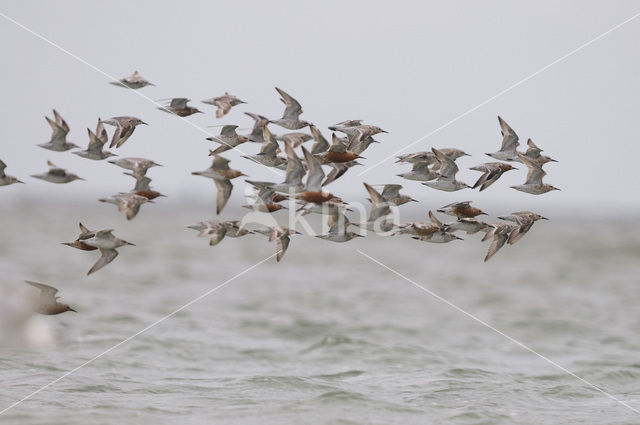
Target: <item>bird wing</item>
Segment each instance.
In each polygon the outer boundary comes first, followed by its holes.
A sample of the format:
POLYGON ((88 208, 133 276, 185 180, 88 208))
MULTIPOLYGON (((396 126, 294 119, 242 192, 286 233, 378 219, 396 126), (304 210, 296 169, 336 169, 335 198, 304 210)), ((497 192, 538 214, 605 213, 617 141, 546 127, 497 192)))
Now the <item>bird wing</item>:
POLYGON ((436 148, 432 148, 432 151, 440 162, 441 166, 439 171, 441 175, 441 178, 453 180, 459 169, 453 160, 448 157, 442 152, 436 148))
POLYGON ((227 170, 229 169, 229 165, 230 160, 220 156, 215 156, 212 162, 212 164, 210 168, 213 170, 227 170))
POLYGON ((285 183, 291 185, 300 185, 305 171, 301 161, 296 154, 289 142, 285 141, 284 143, 285 147, 285 153, 287 154, 288 160, 287 166, 286 170, 285 183))
POLYGON ((181 109, 186 107, 188 102, 191 100, 187 98, 172 98, 170 102, 169 107, 173 109, 181 109))
POLYGON ((95 134, 100 141, 101 141, 103 145, 108 142, 108 134, 104 126, 103 122, 99 117, 98 121, 95 134))
POLYGON ((1 159, 0 161, 0 178, 4 178, 6 174, 5 174, 4 170, 5 170, 7 166, 6 165, 1 159))
POLYGON ((399 192, 402 188, 402 185, 396 184, 386 184, 388 185, 384 185, 382 192, 382 197, 387 200, 393 199, 399 196, 399 192))
POLYGON ((209 244, 210 246, 214 246, 221 242, 224 238, 227 232, 228 228, 225 226, 220 226, 214 231, 210 232, 211 238, 210 236, 209 244))
POLYGON ((439 227, 441 229, 443 229, 444 225, 443 224, 435 215, 431 210, 430 212, 429 210, 428 215, 432 223, 439 227))
POLYGON ((66 170, 59 167, 54 164, 50 161, 47 161, 47 164, 50 168, 48 172, 48 174, 56 176, 62 176, 62 177, 66 175, 66 170))
POLYGON ((501 232, 497 233, 494 231, 492 241, 489 247, 486 255, 484 261, 486 262, 502 248, 507 240, 509 234, 501 232))
POLYGON ((217 192, 216 209, 216 214, 220 214, 220 213, 226 204, 232 192, 233 186, 230 180, 226 179, 222 180, 214 180, 218 193, 217 192))
POLYGON ((312 147, 311 153, 316 154, 324 152, 329 149, 329 143, 318 128, 311 124, 310 129, 311 133, 315 142, 312 147))
POLYGON ((540 165, 532 161, 527 157, 519 153, 518 156, 523 163, 527 166, 528 170, 527 178, 524 185, 542 185, 542 179, 546 174, 540 165))
POLYGON ((372 222, 383 216, 388 214, 390 212, 390 208, 384 197, 379 193, 376 189, 364 182, 363 183, 370 196, 372 204, 370 213, 368 219, 369 222, 372 222))
POLYGON ((93 152, 100 153, 102 150, 104 143, 103 141, 98 138, 99 137, 90 130, 92 129, 87 128, 89 138, 89 142, 87 150, 93 152))
POLYGON ((338 138, 334 132, 332 135, 332 143, 328 150, 328 151, 332 152, 336 152, 343 153, 347 152, 347 148, 342 142, 339 137, 338 138))
POLYGON ((299 102, 288 94, 282 90, 276 87, 276 89, 281 96, 281 100, 286 106, 283 114, 283 118, 296 120, 303 111, 299 102))
POLYGON ((114 260, 118 256, 118 252, 114 249, 109 249, 99 248, 101 256, 98 260, 92 267, 87 274, 87 276, 99 270, 114 260))
POLYGON ((275 138, 271 132, 265 124, 262 131, 262 137, 264 141, 261 147, 260 154, 267 156, 276 156, 279 146, 275 138))
POLYGON ((54 303, 57 301, 55 296, 58 291, 58 289, 48 285, 32 281, 25 280, 25 282, 30 285, 35 287, 41 290, 40 297, 41 301, 45 303, 49 303, 53 302, 54 303))
POLYGON ((277 253, 276 258, 278 263, 281 259, 282 259, 289 245, 290 241, 289 235, 286 232, 280 236, 277 240, 277 253))
POLYGON ((65 134, 69 132, 70 128, 66 122, 56 110, 54 108, 53 112, 55 119, 55 121, 59 127, 61 127, 65 134))
POLYGON ((499 116, 498 117, 499 123, 503 137, 502 143, 500 151, 506 151, 515 152, 519 142, 518 143, 519 138, 513 129, 499 116))
POLYGON ((320 191, 322 186, 322 182, 325 178, 325 174, 318 160, 314 156, 309 153, 307 149, 303 145, 302 149, 305 159, 307 163, 308 173, 306 184, 306 190, 315 192, 320 191))
POLYGON ((222 127, 220 134, 222 136, 233 137, 237 137, 236 129, 239 127, 236 125, 226 125, 222 127))

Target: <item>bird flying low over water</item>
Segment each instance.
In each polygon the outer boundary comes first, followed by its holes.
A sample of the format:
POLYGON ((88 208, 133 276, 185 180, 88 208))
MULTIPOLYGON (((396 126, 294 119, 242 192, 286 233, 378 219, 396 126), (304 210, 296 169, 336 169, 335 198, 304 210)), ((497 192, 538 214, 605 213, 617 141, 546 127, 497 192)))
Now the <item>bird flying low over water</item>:
POLYGON ((498 217, 499 219, 514 222, 518 225, 509 235, 508 243, 512 245, 522 238, 531 228, 536 221, 541 220, 548 220, 548 218, 542 216, 542 215, 528 211, 511 213, 511 215, 498 217))
POLYGON ((134 177, 136 181, 135 188, 130 192, 136 195, 145 197, 150 201, 159 197, 164 197, 166 196, 156 191, 151 189, 150 184, 152 180, 148 177, 144 176, 140 176, 133 173, 125 173, 123 174, 134 177))
POLYGON ((83 241, 92 237, 95 236, 95 232, 88 229, 81 223, 79 223, 80 235, 74 241, 70 242, 63 242, 62 244, 81 250, 88 251, 93 251, 99 248, 85 244, 83 241))
POLYGON ((35 175, 31 175, 31 177, 47 181, 47 182, 59 184, 63 184, 71 182, 75 180, 85 180, 73 173, 68 173, 66 170, 59 167, 54 164, 50 161, 47 161, 47 164, 50 168, 48 172, 46 173, 35 175))
POLYGON ((7 186, 16 183, 20 183, 24 184, 24 182, 23 182, 16 178, 16 177, 5 174, 6 165, 1 159, 0 162, 0 186, 7 186))
POLYGON ((45 315, 57 315, 68 311, 77 312, 67 304, 57 302, 60 297, 56 296, 58 289, 48 285, 27 280, 26 283, 40 290, 39 297, 34 306, 37 313, 45 315))
POLYGON ((516 170, 518 169, 507 163, 499 162, 493 162, 489 163, 486 163, 469 168, 472 170, 484 172, 483 173, 473 186, 473 189, 480 187, 480 192, 486 189, 494 183, 506 172, 512 170, 516 170))
POLYGON ((276 89, 281 96, 281 100, 285 105, 285 109, 282 118, 270 121, 270 122, 287 129, 292 130, 300 129, 312 124, 298 118, 303 113, 302 108, 299 102, 291 96, 282 90, 276 87, 276 89))
POLYGON ((130 138, 134 131, 136 126, 141 125, 149 125, 139 118, 128 116, 122 116, 118 117, 115 117, 102 121, 106 124, 117 127, 114 132, 112 138, 109 148, 113 148, 114 147, 119 148, 130 138))
POLYGON ((132 89, 138 89, 147 86, 155 86, 155 85, 143 78, 138 72, 139 71, 135 71, 132 75, 123 78, 117 81, 113 81, 109 82, 110 84, 121 87, 132 89))
POLYGON ((543 179, 546 174, 538 163, 533 162, 532 160, 521 154, 517 154, 520 161, 526 165, 528 169, 527 179, 524 184, 512 186, 510 187, 522 192, 537 195, 543 194, 553 190, 561 190, 551 185, 543 183, 543 179))
POLYGON ((268 242, 276 242, 276 258, 277 262, 280 262, 284 256, 285 253, 288 248, 290 241, 290 236, 296 234, 301 234, 301 233, 293 229, 283 226, 274 226, 264 230, 256 230, 255 232, 268 236, 268 242))
POLYGON ((128 221, 136 217, 142 205, 148 202, 152 202, 146 197, 138 195, 134 193, 121 193, 105 198, 98 199, 101 202, 110 203, 117 206, 119 212, 124 212, 128 221))
POLYGON ((405 204, 409 202, 419 202, 408 195, 400 194, 400 190, 404 187, 402 185, 396 184, 385 184, 381 194, 384 199, 389 203, 393 205, 399 206, 405 204))
POLYGON ((73 143, 67 142, 66 137, 70 130, 68 124, 54 108, 53 112, 54 116, 54 120, 52 120, 48 117, 44 116, 53 131, 49 142, 43 144, 39 144, 38 146, 49 150, 61 152, 69 150, 73 148, 77 148, 80 147, 73 143))
POLYGON ((263 136, 261 137, 264 141, 258 154, 252 155, 242 155, 242 157, 268 167, 272 167, 280 169, 286 169, 287 165, 287 159, 276 155, 279 151, 279 146, 275 138, 266 125, 263 129, 263 136))
POLYGON ((118 156, 103 150, 103 146, 108 142, 108 134, 104 127, 102 120, 98 118, 98 122, 95 133, 88 128, 87 128, 89 139, 89 143, 86 150, 77 151, 71 152, 84 158, 94 160, 102 160, 114 156, 118 156))
POLYGON ((269 119, 261 115, 256 114, 248 112, 244 114, 250 117, 254 120, 254 125, 250 134, 246 136, 250 142, 260 143, 264 143, 263 132, 269 123, 269 119))
POLYGON ((490 228, 482 239, 483 242, 487 240, 492 239, 492 240, 484 260, 485 263, 491 258, 504 246, 508 239, 510 234, 517 226, 507 223, 496 223, 494 224, 489 224, 490 228))
POLYGON ((158 109, 170 113, 177 115, 180 117, 186 117, 192 115, 196 113, 203 113, 203 112, 194 107, 187 105, 191 100, 187 98, 172 98, 166 106, 157 108, 158 109))
POLYGON ((358 154, 347 149, 347 148, 334 133, 332 136, 332 143, 326 151, 314 155, 322 164, 343 163, 349 162, 363 158, 358 154))
POLYGON ((231 169, 228 165, 230 161, 227 159, 219 156, 215 156, 211 166, 203 171, 193 172, 191 174, 213 179, 217 189, 216 214, 220 214, 220 213, 226 204, 231 194, 233 187, 231 180, 238 177, 246 175, 237 170, 231 169))
POLYGON ((187 228, 195 230, 199 232, 198 237, 205 237, 209 238, 209 245, 214 246, 221 242, 224 238, 226 236, 237 238, 249 234, 254 233, 246 229, 241 227, 238 220, 224 221, 212 219, 186 226, 187 228))
POLYGON ((544 151, 537 146, 536 146, 530 137, 527 142, 528 150, 523 154, 533 162, 541 166, 549 162, 559 162, 547 156, 540 154, 544 151))
POLYGON ((145 176, 149 168, 156 166, 162 166, 149 159, 132 157, 128 157, 107 161, 110 163, 131 171, 136 178, 145 176))
POLYGON ((436 148, 432 148, 432 150, 441 164, 439 171, 440 176, 434 181, 427 181, 422 184, 432 188, 449 192, 457 191, 466 188, 470 188, 467 184, 456 180, 455 175, 460 171, 458 167, 452 159, 448 157, 442 152, 436 148))
POLYGON ((519 137, 511 127, 498 115, 498 119, 503 138, 500 150, 493 153, 487 153, 486 155, 502 161, 519 161, 516 150, 519 145, 519 137))
POLYGON ((467 201, 463 202, 455 202, 442 207, 436 211, 459 218, 471 218, 475 217, 479 215, 488 215, 480 209, 471 206, 471 201, 467 201))
POLYGON ((210 156, 218 155, 224 152, 234 148, 243 143, 247 142, 249 140, 246 136, 241 136, 236 133, 237 125, 225 125, 221 130, 220 135, 206 138, 206 140, 213 141, 222 145, 210 152, 210 156))
POLYGON ((357 237, 365 237, 359 233, 348 231, 348 227, 350 223, 347 217, 340 213, 340 215, 334 224, 329 228, 328 233, 315 236, 318 238, 323 239, 328 241, 341 243, 349 241, 357 237))
POLYGON ((244 104, 248 103, 241 100, 235 96, 231 95, 227 92, 222 96, 220 96, 202 101, 203 103, 212 105, 217 106, 216 114, 216 118, 221 118, 226 115, 230 111, 232 107, 240 104, 244 104))
POLYGON ((100 251, 101 255, 99 259, 88 272, 87 276, 99 270, 114 260, 118 255, 117 248, 127 245, 136 246, 132 243, 128 242, 113 235, 113 229, 107 229, 105 230, 96 231, 93 235, 83 240, 84 243, 88 245, 96 248, 100 251))

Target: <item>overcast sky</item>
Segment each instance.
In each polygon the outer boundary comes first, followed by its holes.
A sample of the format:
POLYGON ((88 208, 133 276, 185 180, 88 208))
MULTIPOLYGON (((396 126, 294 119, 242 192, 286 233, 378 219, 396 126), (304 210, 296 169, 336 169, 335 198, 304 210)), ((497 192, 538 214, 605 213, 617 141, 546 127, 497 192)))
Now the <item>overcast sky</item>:
MULTIPOLYGON (((27 196, 76 196, 94 203, 96 198, 131 189, 133 180, 115 166, 35 147, 49 140, 50 130, 44 119, 55 107, 72 127, 68 139, 83 146, 88 142, 86 127, 94 128, 98 117, 136 115, 151 125, 139 127, 117 155, 149 157, 165 166, 148 172, 156 189, 168 195, 167 203, 195 197, 215 202, 213 182, 189 174, 209 167, 208 149, 214 147, 202 130, 218 134, 210 125, 236 124, 245 129, 253 124, 244 111, 278 118, 284 109, 273 86, 281 87, 302 102, 304 119, 312 121, 330 138, 327 126, 346 119, 361 119, 390 131, 365 152, 365 167, 357 168, 327 188, 347 200, 366 197, 361 183, 402 183, 407 191, 431 208, 460 199, 521 209, 629 207, 640 208, 640 181, 637 163, 640 156, 640 18, 634 20, 415 145, 406 152, 442 147, 459 147, 474 156, 459 159, 459 179, 472 184, 480 174, 467 168, 492 159, 483 154, 499 149, 501 138, 496 115, 501 115, 525 142, 529 137, 560 163, 548 164, 546 181, 563 190, 535 197, 508 188, 525 180, 526 170, 512 171, 487 191, 440 192, 394 176, 409 169, 390 160, 363 175, 359 173, 639 12, 639 1, 509 2, 341 2, 257 2, 251 6, 240 2, 43 2, 3 1, 2 12, 111 76, 121 78, 136 70, 158 86, 139 90, 153 100, 186 96, 207 113, 186 118, 203 130, 158 110, 149 101, 128 90, 109 85, 107 77, 5 19, 0 18, 3 65, 0 70, 2 116, 0 157, 9 167, 6 171, 28 183, 0 188, 0 197, 6 205, 27 196), (56 186, 27 176, 46 170, 47 158, 89 180, 56 186), (248 102, 217 121, 214 108, 199 102, 228 91, 248 102)), ((258 180, 279 179, 273 173, 230 152, 231 165, 258 180)), ((239 179, 231 202, 240 203, 242 191, 239 179)), ((259 144, 241 145, 248 154, 258 152, 259 144)), ((288 131, 272 125, 274 133, 288 131)))

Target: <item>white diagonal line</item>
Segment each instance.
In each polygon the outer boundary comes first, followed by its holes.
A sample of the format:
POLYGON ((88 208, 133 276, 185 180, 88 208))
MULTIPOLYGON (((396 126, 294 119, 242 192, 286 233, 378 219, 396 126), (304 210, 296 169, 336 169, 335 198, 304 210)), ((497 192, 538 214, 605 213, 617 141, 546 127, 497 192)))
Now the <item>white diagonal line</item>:
POLYGON ((452 119, 446 123, 435 129, 406 146, 391 155, 386 157, 372 166, 367 168, 358 174, 359 177, 364 174, 409 148, 437 133, 499 97, 505 94, 557 64, 561 62, 621 27, 639 17, 640 13, 638 13, 611 28, 605 32, 567 53, 549 64, 541 68, 517 82, 509 86, 495 95, 489 98, 452 119))
MULTIPOLYGON (((30 33, 48 44, 70 56, 80 62, 115 82, 119 82, 118 79, 107 73, 59 45, 10 17, 0 11, 1 17, 30 33)), ((166 109, 166 106, 161 104, 147 96, 138 90, 133 89, 125 86, 120 86, 130 90, 139 96, 157 106, 163 108, 162 110, 176 116, 193 127, 199 130, 203 133, 211 137, 217 138, 217 136, 212 134, 205 129, 187 119, 176 114, 172 111, 166 109)), ((259 164, 280 176, 282 176, 281 172, 274 168, 266 166, 251 158, 246 157, 255 163, 259 164)), ((231 147, 233 149, 244 155, 248 155, 237 147, 231 147)), ((230 147, 227 143, 222 143, 222 144, 230 147)))
POLYGON ((534 350, 525 344, 506 334, 474 315, 461 308, 444 298, 434 292, 410 279, 399 272, 386 265, 358 249, 357 252, 372 261, 400 277, 426 293, 443 302, 477 322, 502 336, 517 345, 529 352, 537 356, 552 365, 568 374, 620 404, 626 407, 636 413, 640 414, 640 410, 638 410, 622 400, 603 390, 594 384, 577 375, 566 368, 534 350))
POLYGON ((82 364, 70 370, 59 377, 0 411, 1 415, 36 395, 42 391, 62 380, 82 368, 90 364, 124 344, 128 342, 183 310, 204 298, 260 265, 277 255, 279 251, 237 274, 226 281, 185 304, 167 315, 161 318, 101 353, 88 360, 82 364))

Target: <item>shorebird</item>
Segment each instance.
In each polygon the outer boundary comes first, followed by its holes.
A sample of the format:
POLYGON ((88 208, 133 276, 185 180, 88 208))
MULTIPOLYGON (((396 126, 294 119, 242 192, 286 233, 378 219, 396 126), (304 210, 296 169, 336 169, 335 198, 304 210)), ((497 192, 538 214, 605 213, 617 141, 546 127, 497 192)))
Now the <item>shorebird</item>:
POLYGON ((522 238, 531 228, 535 222, 542 219, 544 220, 548 220, 548 218, 544 217, 539 214, 528 211, 514 212, 510 215, 497 217, 500 219, 508 221, 515 222, 517 225, 509 235, 508 243, 512 245, 522 238))
POLYGON ((26 283, 41 290, 40 291, 39 298, 35 307, 35 311, 40 314, 47 315, 56 315, 68 311, 77 312, 67 304, 57 302, 60 297, 56 296, 58 289, 48 285, 27 280, 26 283))
POLYGON ((503 138, 500 150, 493 153, 487 153, 486 155, 502 161, 519 161, 516 150, 519 145, 519 137, 511 127, 498 115, 498 119, 503 138))
POLYGON ((428 215, 431 221, 429 222, 414 222, 401 225, 398 230, 394 235, 401 234, 408 234, 413 235, 412 238, 418 240, 433 243, 446 243, 457 239, 460 240, 462 239, 449 232, 448 226, 440 221, 433 213, 432 211, 428 211, 428 215))
POLYGON ((362 120, 348 120, 329 127, 330 130, 334 131, 338 131, 348 135, 349 136, 355 136, 358 132, 362 133, 362 139, 366 139, 377 134, 382 133, 389 133, 377 126, 362 124, 362 120))
POLYGON ((205 237, 209 238, 209 245, 214 246, 220 243, 224 238, 227 235, 231 237, 239 237, 251 233, 251 232, 246 229, 240 228, 237 220, 229 221, 223 221, 214 219, 203 221, 195 224, 184 226, 199 232, 198 237, 205 237))
POLYGON ((275 138, 266 126, 263 129, 263 136, 261 137, 264 141, 258 154, 254 155, 242 155, 242 157, 268 167, 274 167, 280 169, 286 169, 287 163, 287 159, 276 156, 279 150, 279 146, 275 138))
POLYGON ((221 118, 227 114, 231 109, 234 106, 241 104, 247 104, 235 96, 231 95, 227 92, 222 96, 220 96, 202 101, 203 103, 212 105, 217 106, 216 114, 216 118, 221 118))
MULTIPOLYGON (((397 159, 396 163, 406 162, 415 164, 425 162, 429 165, 436 164, 440 164, 440 163, 435 154, 431 151, 422 151, 424 152, 419 152, 401 155, 396 157, 397 159)), ((442 148, 438 149, 449 158, 454 161, 459 158, 463 156, 472 156, 459 149, 455 148, 442 148)))
POLYGON ((526 165, 528 169, 527 179, 524 184, 512 186, 510 187, 519 191, 531 194, 538 195, 546 193, 553 190, 561 190, 551 185, 543 183, 543 179, 546 174, 538 163, 534 162, 522 154, 517 154, 520 161, 526 165))
POLYGON ((118 117, 113 117, 102 122, 117 127, 113 134, 109 149, 114 147, 118 148, 124 144, 133 133, 136 126, 143 124, 144 125, 149 125, 138 118, 129 116, 122 116, 118 117))
POLYGON ((344 215, 344 211, 351 211, 341 198, 335 197, 328 201, 323 203, 316 203, 310 202, 304 203, 302 207, 296 211, 302 211, 301 215, 305 215, 313 213, 324 215, 328 217, 329 228, 342 219, 347 219, 344 215))
POLYGON ((371 206, 370 212, 366 222, 362 223, 351 223, 354 225, 375 232, 381 231, 382 232, 387 232, 394 229, 395 225, 392 221, 387 220, 386 217, 391 211, 389 202, 373 187, 365 182, 362 182, 370 196, 371 206))
POLYGON ((126 88, 134 89, 138 89, 147 86, 156 86, 143 78, 138 72, 139 71, 135 71, 132 75, 123 78, 118 81, 113 81, 109 84, 126 88))
POLYGON ((442 213, 459 218, 473 218, 479 215, 488 215, 481 210, 480 208, 470 207, 471 201, 467 201, 463 202, 455 202, 442 207, 436 211, 442 213))
POLYGON ((346 216, 341 215, 338 220, 329 229, 328 233, 314 236, 328 241, 335 242, 345 242, 349 241, 354 238, 359 237, 365 237, 359 233, 347 231, 347 228, 350 223, 346 216))
MULTIPOLYGON (((328 201, 333 198, 333 194, 322 190, 322 183, 325 177, 324 171, 323 171, 319 161, 303 146, 302 150, 307 164, 308 174, 305 186, 301 191, 296 194, 296 199, 301 199, 307 202, 322 203, 328 201)), ((286 147, 291 148, 289 144, 285 141, 286 147)))
POLYGON ((431 169, 429 162, 413 162, 412 171, 400 174, 397 174, 397 176, 410 180, 419 181, 429 181, 435 179, 441 175, 435 170, 441 166, 436 162, 431 169))
POLYGON ((403 186, 396 184, 385 184, 381 194, 384 199, 389 203, 393 205, 399 206, 409 202, 419 202, 408 195, 401 194, 399 193, 403 186))
POLYGON ((320 130, 314 125, 309 126, 313 139, 314 139, 314 143, 311 149, 311 153, 314 155, 319 154, 328 150, 330 146, 329 142, 326 139, 322 134, 320 130))
POLYGON ((255 201, 252 205, 244 205, 243 207, 255 210, 257 211, 271 213, 287 207, 277 203, 287 199, 287 196, 277 194, 271 187, 262 187, 254 185, 254 186, 258 191, 255 201))
POLYGON ((50 161, 47 161, 47 164, 50 168, 48 172, 43 174, 35 175, 31 175, 31 177, 47 181, 51 183, 62 184, 68 183, 77 180, 85 180, 73 173, 69 173, 64 169, 60 168, 55 165, 50 161))
POLYGON ((276 241, 276 256, 277 262, 280 262, 284 255, 289 245, 290 241, 290 235, 297 234, 302 234, 294 229, 282 226, 275 226, 270 228, 267 230, 258 230, 255 232, 263 234, 269 237, 268 241, 272 242, 276 241))
POLYGON ((132 171, 135 177, 144 177, 146 174, 149 168, 156 166, 162 166, 158 164, 151 160, 143 158, 129 157, 131 158, 123 158, 107 161, 110 163, 118 166, 125 169, 132 171))
POLYGON ((313 139, 313 136, 305 133, 299 132, 291 132, 293 133, 288 133, 276 136, 277 141, 287 141, 291 144, 294 149, 300 146, 305 142, 313 139))
POLYGON ((89 143, 86 150, 77 151, 71 152, 84 158, 94 160, 102 160, 114 156, 118 156, 103 150, 103 146, 108 142, 108 134, 104 127, 102 120, 98 118, 98 122, 95 133, 88 128, 87 128, 89 139, 89 143))
POLYGON ((269 119, 261 115, 256 114, 247 112, 244 113, 255 121, 253 126, 252 131, 249 135, 245 136, 252 142, 260 143, 264 143, 263 134, 263 130, 269 124, 269 119))
POLYGON ((533 162, 538 164, 541 166, 546 163, 551 162, 559 162, 547 156, 540 154, 543 150, 536 146, 530 137, 527 142, 528 148, 524 155, 528 158, 533 162))
POLYGON ((24 182, 23 182, 16 178, 16 177, 5 174, 6 165, 1 159, 0 162, 0 186, 7 186, 16 183, 20 183, 24 184, 24 182))
POLYGON ((435 181, 427 181, 422 184, 436 189, 451 192, 460 190, 466 188, 470 188, 467 184, 456 180, 455 176, 459 170, 458 167, 453 160, 448 157, 436 148, 432 148, 432 151, 440 162, 441 166, 439 170, 440 175, 435 181))
POLYGON ((459 218, 455 221, 445 224, 449 232, 464 231, 468 234, 474 234, 489 227, 489 224, 474 218, 470 218, 462 217, 464 218, 459 218))
POLYGON ((226 204, 231 194, 233 187, 231 180, 241 176, 247 176, 240 171, 229 168, 229 164, 230 160, 219 156, 215 156, 210 167, 203 171, 193 172, 191 174, 213 179, 217 189, 216 214, 220 214, 220 213, 226 204))
POLYGON ((46 143, 37 145, 40 147, 50 150, 60 152, 79 147, 73 143, 67 142, 66 137, 70 130, 66 122, 54 108, 53 112, 54 116, 54 120, 52 120, 46 116, 44 117, 52 129, 52 133, 50 141, 46 143))
POLYGON ((62 244, 81 250, 88 251, 93 251, 99 248, 85 244, 83 241, 92 237, 95 236, 95 232, 88 229, 81 223, 79 223, 80 235, 74 241, 70 242, 63 242, 62 244))
POLYGON ((285 104, 285 109, 282 118, 270 121, 270 122, 290 130, 300 129, 310 125, 311 123, 299 119, 299 117, 303 112, 300 104, 298 101, 282 90, 276 87, 275 89, 277 90, 281 97, 281 101, 285 104))
POLYGON ((285 148, 285 152, 287 155, 287 165, 285 179, 282 183, 278 184, 271 182, 260 182, 247 180, 247 182, 258 188, 272 188, 274 191, 284 193, 297 193, 304 190, 304 186, 302 183, 302 179, 305 173, 305 169, 301 161, 291 146, 288 142, 284 142, 285 148))
POLYGON ((140 176, 133 173, 123 173, 126 175, 134 177, 136 179, 136 183, 134 189, 130 192, 136 195, 144 197, 150 200, 155 199, 159 197, 164 197, 166 196, 150 188, 151 179, 145 176, 140 176))
POLYGON ((99 230, 91 237, 84 240, 83 242, 88 245, 98 248, 101 254, 100 258, 92 267, 87 274, 87 276, 99 270, 114 260, 118 255, 117 248, 127 245, 136 246, 132 243, 128 242, 113 235, 113 229, 99 230))
POLYGON ((358 154, 348 150, 346 146, 341 142, 334 132, 332 135, 332 143, 328 150, 314 155, 322 164, 345 163, 363 158, 358 154))
POLYGON ((99 199, 100 202, 113 204, 117 206, 119 212, 125 212, 127 220, 131 220, 136 217, 142 205, 148 202, 152 202, 148 198, 132 193, 119 193, 119 194, 104 198, 99 199))
POLYGON ((486 189, 499 179, 505 172, 518 169, 509 164, 501 162, 492 162, 490 163, 486 163, 469 168, 472 170, 484 172, 483 173, 473 186, 472 190, 480 186, 480 192, 486 189))
POLYGON ((489 224, 490 228, 482 239, 483 242, 492 238, 493 238, 485 257, 484 262, 486 262, 500 250, 505 244, 509 237, 509 233, 514 230, 515 226, 507 223, 496 223, 494 224, 489 224))
POLYGON ((352 161, 345 163, 331 163, 330 165, 333 169, 330 171, 325 180, 322 184, 322 186, 326 186, 336 180, 342 176, 353 166, 363 165, 357 161, 352 161))
POLYGON ((172 98, 166 106, 157 108, 159 110, 177 115, 180 117, 186 117, 192 115, 196 113, 203 113, 203 112, 194 107, 186 105, 192 100, 186 98, 172 98))
POLYGON ((222 145, 214 150, 210 151, 210 156, 214 156, 236 147, 241 144, 246 142, 250 139, 244 136, 241 136, 236 133, 237 125, 226 125, 222 127, 220 135, 206 138, 206 140, 213 141, 222 145))

